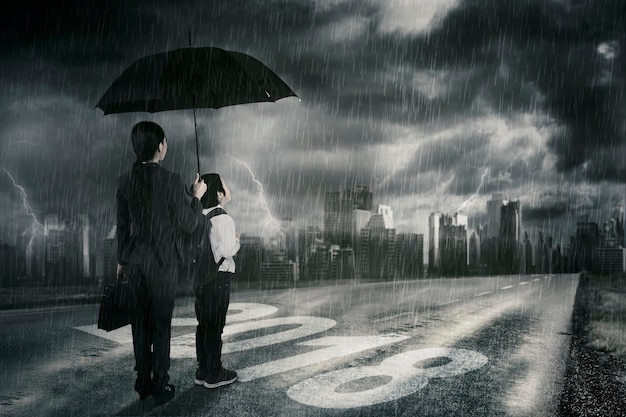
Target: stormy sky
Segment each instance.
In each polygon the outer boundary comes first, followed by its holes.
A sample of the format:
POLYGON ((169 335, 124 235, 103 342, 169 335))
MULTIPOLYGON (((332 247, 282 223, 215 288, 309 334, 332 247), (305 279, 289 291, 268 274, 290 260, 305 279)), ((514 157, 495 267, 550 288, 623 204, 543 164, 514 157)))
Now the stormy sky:
POLYGON ((0 240, 6 241, 29 231, 32 223, 55 211, 62 219, 88 212, 100 239, 115 222, 115 178, 135 161, 130 142, 130 128, 141 119, 159 122, 168 136, 169 154, 162 164, 191 183, 196 167, 192 110, 104 115, 94 105, 119 74, 135 60, 150 54, 189 46, 189 31, 194 46, 213 46, 248 53, 271 67, 299 96, 273 102, 197 110, 202 172, 219 171, 233 192, 233 200, 227 207, 243 234, 266 234, 272 231, 271 217, 321 225, 325 192, 360 184, 371 187, 375 204, 391 205, 398 232, 427 233, 428 215, 433 211, 452 213, 464 205, 472 226, 485 223, 486 201, 496 191, 522 202, 523 229, 567 239, 581 218, 603 223, 613 205, 625 203, 626 185, 625 4, 623 0, 341 0, 97 1, 91 0, 23 1, 2 6, 0 39, 0 240))

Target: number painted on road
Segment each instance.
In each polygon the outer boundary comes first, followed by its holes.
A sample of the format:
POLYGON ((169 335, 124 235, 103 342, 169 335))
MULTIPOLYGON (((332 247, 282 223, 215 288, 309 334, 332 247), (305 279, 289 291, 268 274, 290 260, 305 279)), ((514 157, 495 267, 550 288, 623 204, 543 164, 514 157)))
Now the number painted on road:
POLYGON ((431 348, 404 352, 384 360, 377 366, 369 366, 341 369, 314 376, 291 387, 287 392, 289 397, 303 404, 323 408, 343 409, 367 406, 395 400, 414 393, 425 387, 430 378, 450 377, 478 369, 489 361, 484 355, 470 350, 447 348, 431 348), (414 365, 426 359, 448 358, 451 362, 438 366, 419 368, 414 365), (344 389, 351 383, 361 389, 356 391, 344 389), (372 384, 372 380, 380 382, 372 384))
MULTIPOLYGON (((471 350, 447 348, 429 348, 404 352, 385 359, 379 365, 347 368, 328 372, 312 377, 294 385, 286 391, 289 397, 302 404, 326 409, 344 409, 362 407, 395 400, 413 394, 426 386, 431 378, 441 378, 457 376, 478 369, 489 361, 484 355, 471 350), (417 366, 420 362, 445 357, 449 362, 436 366, 417 366)), ((278 312, 276 307, 258 303, 231 303, 224 332, 225 336, 265 330, 273 328, 288 326, 292 328, 267 334, 267 332, 241 340, 224 343, 223 353, 246 351, 298 339, 323 332, 337 325, 336 321, 323 317, 298 316, 261 319, 278 312)), ((330 336, 298 343, 297 346, 317 346, 321 349, 268 362, 238 370, 239 380, 246 382, 335 359, 409 339, 409 337, 396 334, 370 336, 330 336)), ((195 358, 195 332, 171 338, 171 358, 195 358)), ((96 324, 74 328, 121 344, 132 344, 132 336, 130 326, 108 332, 98 329, 96 324)), ((176 318, 172 320, 172 327, 193 327, 197 325, 197 318, 176 318)))
POLYGON ((393 334, 377 336, 325 337, 318 339, 297 344, 300 346, 324 346, 324 348, 310 352, 285 358, 238 370, 239 379, 242 381, 248 381, 292 370, 349 355, 382 346, 399 342, 409 337, 393 334))
MULTIPOLYGON (((250 322, 225 326, 223 335, 231 335, 263 329, 287 325, 299 325, 298 327, 272 334, 259 336, 239 341, 223 343, 222 353, 227 353, 248 350, 280 343, 297 339, 325 331, 335 326, 337 322, 327 318, 303 316, 296 316, 292 317, 284 317, 250 322)), ((171 340, 171 358, 196 358, 195 341, 195 334, 191 333, 173 338, 171 340)))
MULTIPOLYGON (((273 314, 279 310, 276 307, 258 303, 230 303, 227 319, 228 323, 236 323, 266 317, 273 314)), ((79 326, 74 328, 76 329, 105 339, 121 344, 132 343, 132 334, 130 325, 109 332, 99 329, 94 325, 79 326)), ((192 327, 198 324, 196 317, 192 318, 172 318, 172 327, 192 327)), ((225 331, 231 326, 225 326, 225 331)), ((172 351, 172 355, 177 354, 172 351)))

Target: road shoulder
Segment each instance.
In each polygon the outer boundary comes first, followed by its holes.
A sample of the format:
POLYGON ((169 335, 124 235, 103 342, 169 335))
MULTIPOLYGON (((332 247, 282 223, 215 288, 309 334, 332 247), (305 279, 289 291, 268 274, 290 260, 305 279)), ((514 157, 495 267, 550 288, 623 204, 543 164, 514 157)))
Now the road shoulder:
POLYGON ((590 322, 592 316, 602 301, 601 292, 592 286, 589 276, 582 275, 580 281, 576 296, 572 319, 572 334, 569 358, 566 370, 565 386, 561 398, 559 409, 559 415, 564 417, 613 416, 626 416, 626 405, 623 400, 626 396, 626 363, 615 356, 610 351, 602 350, 592 346, 590 332, 590 322))

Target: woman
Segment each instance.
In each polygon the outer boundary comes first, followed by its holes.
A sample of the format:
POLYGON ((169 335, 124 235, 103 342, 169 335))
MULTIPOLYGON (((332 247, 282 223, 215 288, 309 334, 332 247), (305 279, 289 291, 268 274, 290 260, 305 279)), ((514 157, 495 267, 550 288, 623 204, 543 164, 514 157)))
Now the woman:
POLYGON ((211 245, 206 245, 206 253, 200 254, 206 261, 200 261, 200 266, 207 269, 203 274, 201 270, 198 278, 202 283, 195 291, 196 298, 195 307, 198 323, 196 334, 196 346, 198 366, 194 380, 195 385, 201 385, 207 388, 215 388, 233 383, 237 378, 237 372, 223 368, 221 360, 222 342, 221 337, 225 324, 230 298, 230 282, 235 272, 235 263, 233 259, 240 247, 239 234, 236 230, 233 219, 224 211, 223 206, 232 199, 230 191, 218 174, 206 174, 201 177, 207 185, 207 191, 201 200, 208 227, 204 228, 208 233, 208 239, 211 245), (214 275, 210 273, 209 268, 218 269, 214 275))
POLYGON ((131 322, 137 376, 135 388, 142 400, 152 394, 158 404, 171 400, 175 394, 175 387, 169 383, 171 321, 174 305, 179 261, 182 254, 179 242, 180 229, 192 233, 202 217, 200 200, 206 191, 206 184, 197 177, 192 187, 194 197, 190 203, 181 177, 158 166, 167 154, 167 141, 161 126, 152 122, 140 122, 134 126, 131 135, 133 148, 137 158, 131 170, 118 178, 117 203, 118 274, 126 274, 137 298, 138 307, 131 322))

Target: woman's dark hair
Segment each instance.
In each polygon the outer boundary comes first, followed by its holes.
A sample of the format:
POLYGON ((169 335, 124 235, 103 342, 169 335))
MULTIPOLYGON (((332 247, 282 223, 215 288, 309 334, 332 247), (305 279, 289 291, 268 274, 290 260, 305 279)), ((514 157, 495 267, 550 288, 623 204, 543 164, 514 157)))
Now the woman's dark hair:
POLYGON ((225 193, 221 179, 218 173, 211 173, 200 176, 207 186, 207 190, 201 199, 201 201, 203 208, 209 208, 217 206, 219 203, 217 195, 217 192, 225 193))
POLYGON ((131 191, 130 202, 132 211, 139 214, 140 223, 138 233, 140 237, 143 233, 145 223, 147 228, 150 221, 148 217, 150 202, 150 189, 149 178, 145 174, 145 164, 142 163, 152 159, 159 146, 165 139, 165 134, 162 128, 156 123, 147 121, 143 121, 136 124, 132 129, 131 138, 134 151, 136 155, 136 160, 133 165, 131 175, 131 191))

